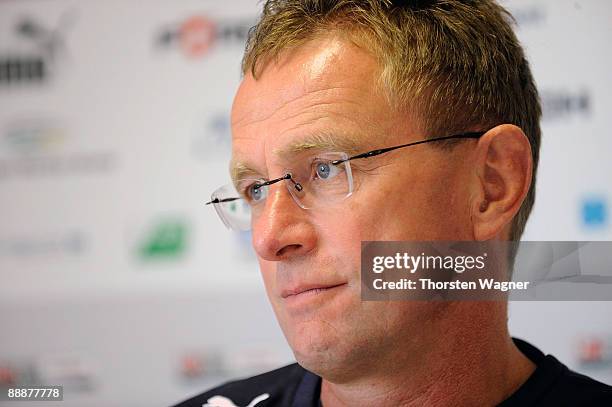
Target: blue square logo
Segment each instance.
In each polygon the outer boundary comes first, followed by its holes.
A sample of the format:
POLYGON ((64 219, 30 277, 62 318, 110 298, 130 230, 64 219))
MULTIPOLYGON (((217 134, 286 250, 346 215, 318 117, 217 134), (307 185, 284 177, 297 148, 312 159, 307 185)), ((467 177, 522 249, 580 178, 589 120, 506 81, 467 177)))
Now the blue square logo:
POLYGON ((606 201, 602 198, 588 198, 583 200, 582 207, 582 220, 584 225, 590 227, 597 227, 597 228, 605 226, 607 224, 608 210, 606 201))

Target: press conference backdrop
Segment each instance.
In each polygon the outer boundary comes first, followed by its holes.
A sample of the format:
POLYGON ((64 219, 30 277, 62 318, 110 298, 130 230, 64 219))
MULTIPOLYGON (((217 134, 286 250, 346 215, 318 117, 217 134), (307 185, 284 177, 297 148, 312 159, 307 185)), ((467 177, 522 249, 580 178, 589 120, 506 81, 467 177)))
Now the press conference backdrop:
MULTIPOLYGON (((293 360, 265 297, 248 234, 228 232, 204 203, 216 186, 228 181, 227 164, 230 152, 229 110, 240 78, 239 66, 246 35, 261 7, 256 1, 132 1, 5 0, 0 3, 0 385, 64 384, 64 406, 135 406, 168 405, 226 379, 267 370, 293 360)), ((610 203, 612 199, 612 136, 609 123, 612 110, 612 3, 606 0, 504 1, 514 14, 541 93, 544 109, 542 151, 535 207, 524 240, 611 240, 610 203)), ((527 339, 579 371, 612 384, 612 304, 603 302, 511 303, 510 328, 513 335, 527 339)))

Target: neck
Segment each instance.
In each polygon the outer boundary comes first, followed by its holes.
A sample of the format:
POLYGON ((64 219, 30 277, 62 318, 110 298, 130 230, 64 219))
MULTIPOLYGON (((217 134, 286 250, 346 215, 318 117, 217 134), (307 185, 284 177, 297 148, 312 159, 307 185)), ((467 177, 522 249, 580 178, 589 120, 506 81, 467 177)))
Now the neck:
POLYGON ((420 406, 425 405, 447 406, 464 405, 497 405, 507 398, 523 384, 535 369, 535 365, 517 349, 507 332, 505 314, 502 327, 498 325, 501 320, 491 322, 491 313, 478 313, 483 319, 474 318, 474 313, 469 312, 451 319, 454 323, 440 330, 441 334, 415 349, 414 343, 397 346, 381 359, 382 363, 372 365, 367 374, 357 374, 347 380, 333 382, 323 379, 321 393, 321 399, 325 407, 368 405, 420 406))

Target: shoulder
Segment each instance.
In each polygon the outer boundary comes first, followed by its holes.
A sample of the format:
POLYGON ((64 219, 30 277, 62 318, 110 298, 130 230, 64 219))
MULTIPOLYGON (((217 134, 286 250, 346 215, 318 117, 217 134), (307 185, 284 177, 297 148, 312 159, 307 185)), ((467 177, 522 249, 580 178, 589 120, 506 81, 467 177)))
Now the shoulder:
POLYGON ((176 405, 175 407, 215 407, 254 406, 258 407, 282 405, 290 405, 294 394, 306 371, 296 363, 269 372, 248 378, 229 382, 200 394, 176 405))
POLYGON ((571 370, 564 366, 564 370, 560 377, 556 387, 558 392, 556 398, 560 403, 564 400, 569 401, 574 405, 587 406, 601 406, 605 405, 612 406, 612 387, 587 376, 571 370))
POLYGON ((536 369, 524 384, 508 399, 500 405, 505 407, 530 405, 545 406, 559 406, 563 405, 580 406, 612 406, 612 387, 572 370, 551 355, 545 355, 538 349, 532 345, 517 338, 513 338, 516 345, 524 354, 536 364, 536 369))

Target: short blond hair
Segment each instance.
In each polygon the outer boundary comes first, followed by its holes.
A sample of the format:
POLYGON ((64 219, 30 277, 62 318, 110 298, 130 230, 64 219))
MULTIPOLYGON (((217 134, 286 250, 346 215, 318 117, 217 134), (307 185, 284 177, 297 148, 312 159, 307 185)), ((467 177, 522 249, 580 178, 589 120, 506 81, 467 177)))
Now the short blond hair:
POLYGON ((371 53, 378 61, 380 72, 378 83, 394 106, 415 112, 422 127, 429 137, 443 136, 470 130, 486 130, 502 123, 515 124, 523 130, 531 143, 533 164, 533 177, 529 191, 512 224, 510 239, 519 241, 535 200, 535 183, 541 135, 540 125, 541 107, 536 86, 522 48, 512 29, 513 19, 509 12, 492 0, 432 0, 428 1, 356 0, 266 0, 259 22, 250 31, 242 64, 243 74, 251 73, 256 79, 269 61, 278 57, 282 52, 299 46, 319 36, 339 34, 371 53))

